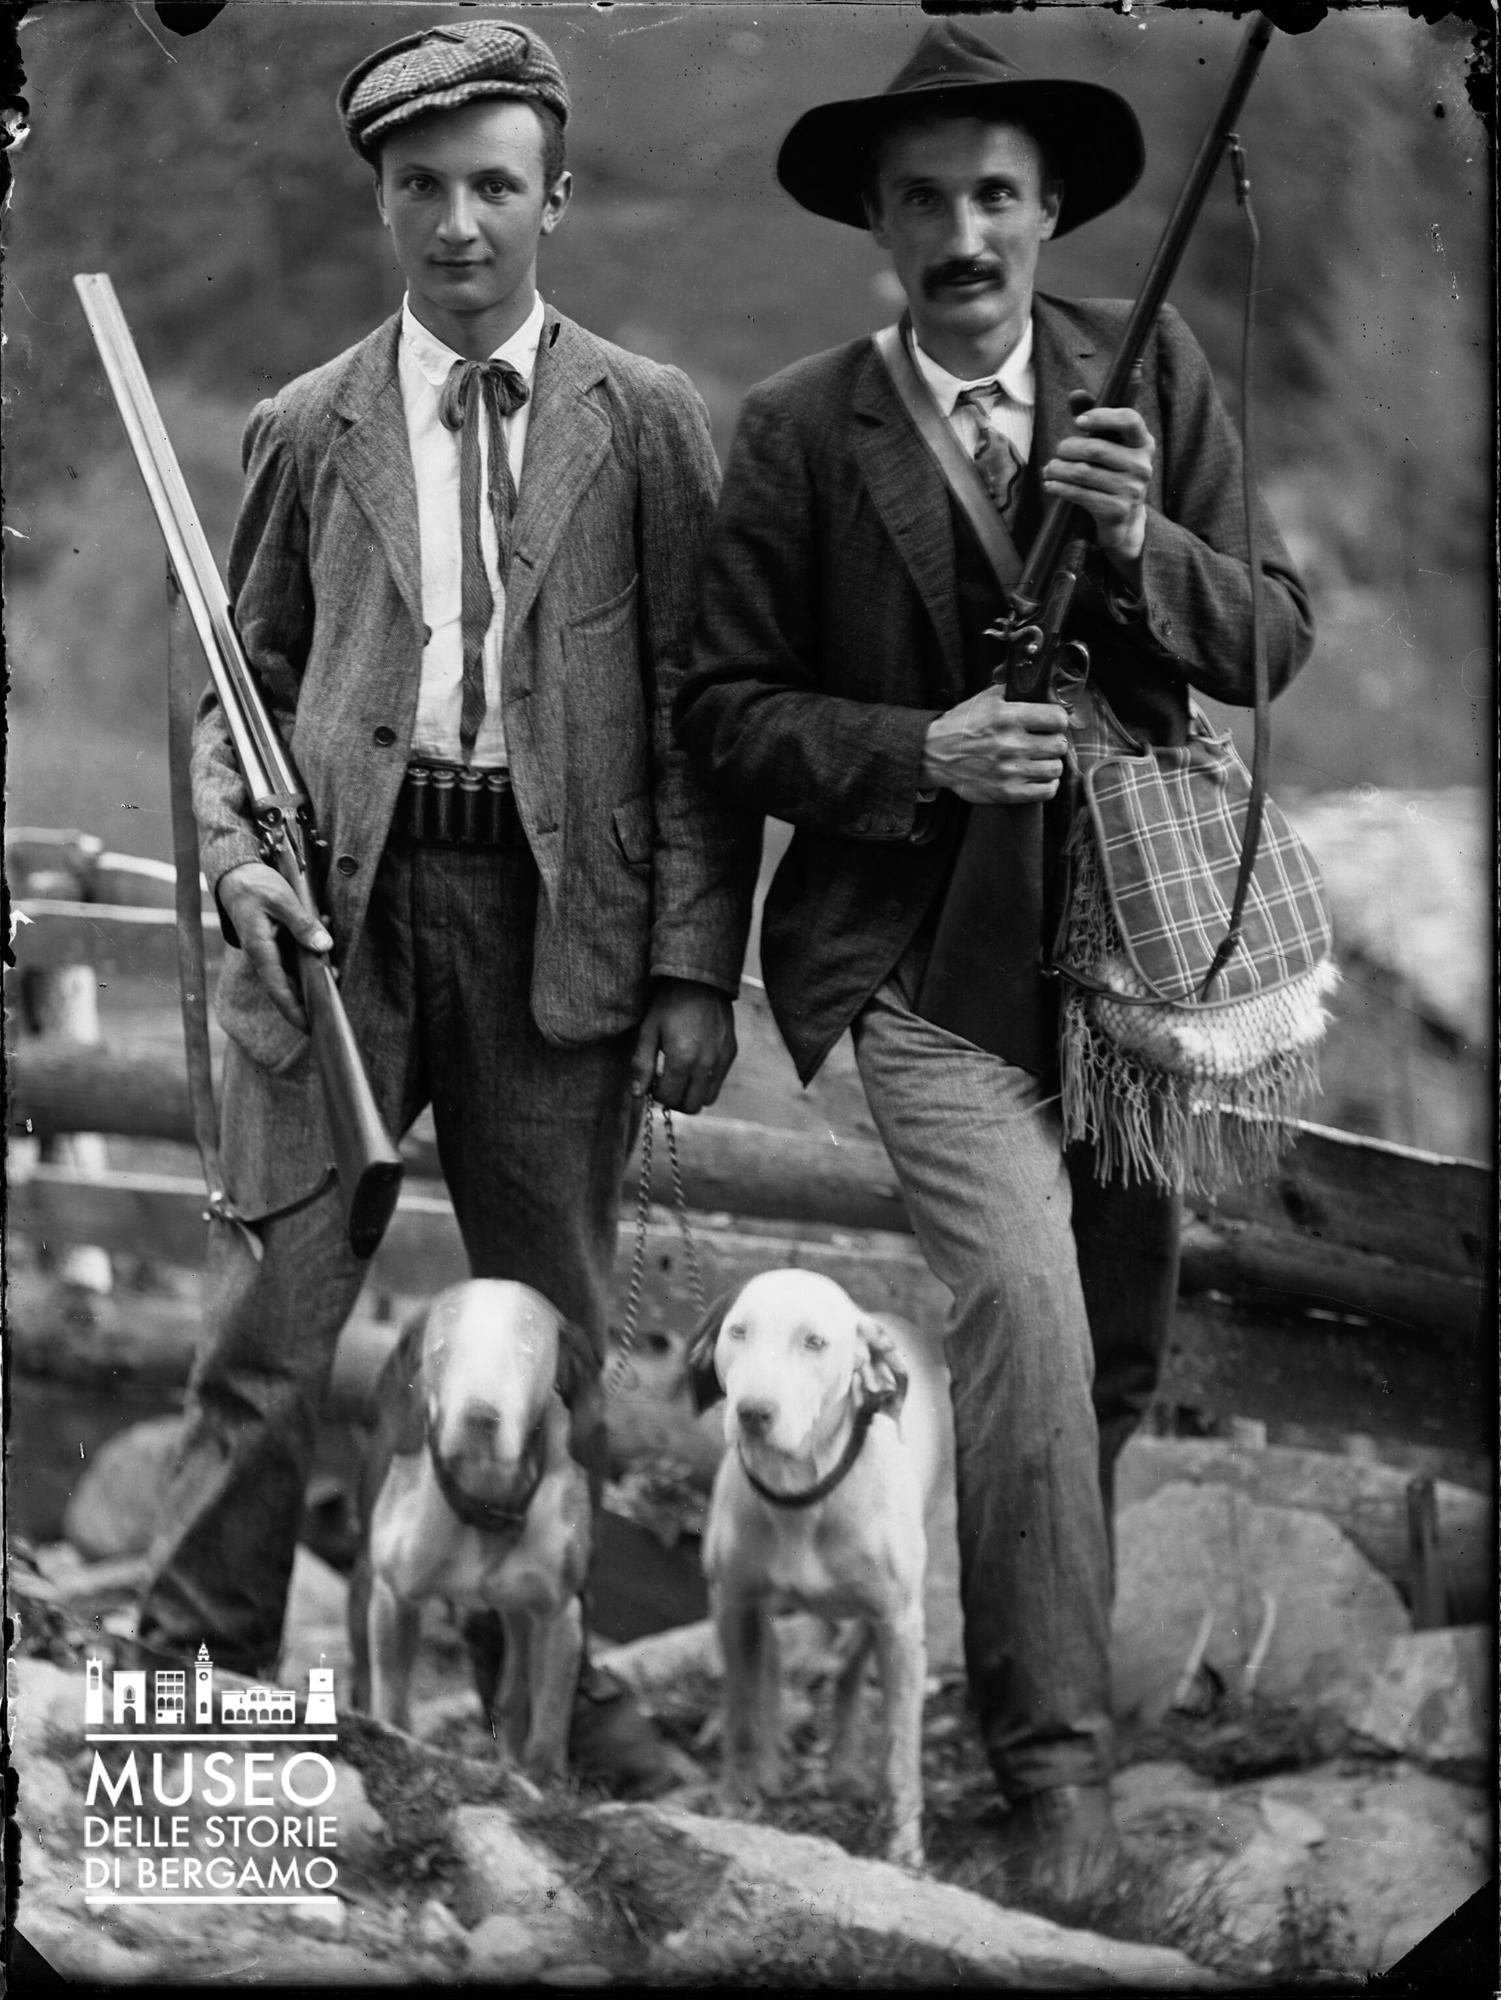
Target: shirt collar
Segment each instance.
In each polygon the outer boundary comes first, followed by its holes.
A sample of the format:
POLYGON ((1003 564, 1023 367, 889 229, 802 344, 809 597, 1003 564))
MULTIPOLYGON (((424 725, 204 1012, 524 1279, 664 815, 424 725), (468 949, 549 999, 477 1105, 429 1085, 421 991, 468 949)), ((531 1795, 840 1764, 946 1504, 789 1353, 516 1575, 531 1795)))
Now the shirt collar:
POLYGON ((1031 409, 1035 400, 1035 375, 1032 363, 1033 345, 1032 323, 1029 316, 1016 346, 997 374, 969 381, 955 377, 923 351, 913 332, 911 342, 915 363, 945 415, 952 416, 959 397, 967 390, 998 385, 1010 401, 1031 409))
MULTIPOLYGON (((411 311, 409 298, 404 298, 401 319, 401 341, 404 350, 430 385, 438 389, 444 384, 455 362, 464 358, 422 325, 411 311)), ((529 383, 534 372, 545 316, 543 301, 538 294, 525 321, 489 358, 507 362, 529 383)))

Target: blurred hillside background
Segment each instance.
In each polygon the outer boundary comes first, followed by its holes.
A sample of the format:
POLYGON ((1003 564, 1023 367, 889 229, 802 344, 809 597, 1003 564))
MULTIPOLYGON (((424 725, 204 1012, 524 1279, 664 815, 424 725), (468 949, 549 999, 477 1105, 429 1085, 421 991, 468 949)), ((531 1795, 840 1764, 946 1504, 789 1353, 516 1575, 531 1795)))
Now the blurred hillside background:
MULTIPOLYGON (((5 493, 10 700, 8 810, 12 823, 82 826, 125 851, 170 856, 164 750, 164 633, 160 544, 105 392, 70 278, 81 269, 112 273, 214 545, 222 556, 239 491, 239 431, 253 401, 365 334, 401 297, 367 172, 341 139, 332 99, 345 70, 378 43, 472 8, 231 2, 206 32, 182 40, 112 0, 54 0, 21 24, 33 129, 20 154, 7 244, 5 493)), ((1263 238, 1257 411, 1265 487, 1315 594, 1319 652, 1276 713, 1278 792, 1459 798, 1475 926, 1486 929, 1494 593, 1491 564, 1493 397, 1489 144, 1464 94, 1469 29, 1360 8, 1274 42, 1242 122, 1263 238)), ((771 168, 780 135, 809 103, 880 88, 908 53, 924 20, 917 8, 844 6, 531 8, 572 80, 574 209, 543 251, 542 287, 560 308, 624 345, 683 365, 707 399, 722 454, 746 387, 797 357, 867 331, 894 316, 892 285, 869 239, 802 213, 777 189, 771 168)), ((1027 69, 1105 81, 1131 99, 1147 135, 1149 168, 1129 204, 1045 253, 1043 284, 1062 293, 1133 293, 1244 29, 1226 17, 1146 8, 1046 8, 980 24, 1027 69)), ((1244 249, 1226 169, 1172 294, 1205 346, 1234 411, 1244 249)))

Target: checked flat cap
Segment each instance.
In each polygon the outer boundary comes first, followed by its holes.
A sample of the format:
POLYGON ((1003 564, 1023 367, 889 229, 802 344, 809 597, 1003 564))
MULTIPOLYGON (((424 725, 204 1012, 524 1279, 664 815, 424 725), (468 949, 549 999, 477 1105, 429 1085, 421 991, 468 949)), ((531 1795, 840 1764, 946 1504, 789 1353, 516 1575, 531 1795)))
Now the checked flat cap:
POLYGON ((436 26, 389 44, 370 55, 350 72, 338 93, 337 106, 347 136, 355 150, 368 159, 377 143, 394 129, 434 111, 454 108, 481 97, 511 98, 547 106, 566 124, 570 100, 563 73, 550 47, 529 30, 505 21, 482 20, 469 23, 436 26))

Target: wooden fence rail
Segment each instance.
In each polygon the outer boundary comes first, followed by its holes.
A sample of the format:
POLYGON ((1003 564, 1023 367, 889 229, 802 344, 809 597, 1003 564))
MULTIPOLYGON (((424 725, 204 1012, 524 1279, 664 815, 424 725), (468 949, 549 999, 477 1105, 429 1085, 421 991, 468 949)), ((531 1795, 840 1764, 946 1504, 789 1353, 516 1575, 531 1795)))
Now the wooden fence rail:
MULTIPOLYGON (((1490 1346, 1494 1177, 1485 1167, 1308 1125, 1274 1177, 1227 1193, 1186 1218, 1182 1286, 1164 1391, 1196 1409, 1254 1415, 1297 1412, 1329 1428, 1382 1431, 1426 1442, 1455 1426, 1477 1439, 1490 1346)), ((771 1264, 805 1262, 844 1282, 865 1304, 898 1312, 936 1333, 948 1300, 921 1260, 889 1158, 876 1142, 770 1128, 709 1115, 678 1124, 684 1177, 711 1294, 771 1264)), ((82 834, 22 830, 7 837, 7 867, 16 900, 13 954, 21 973, 78 964, 176 982, 171 867, 109 853, 82 834)), ((9 1050, 9 1130, 50 1137, 85 1131, 183 1143, 191 1139, 185 1075, 179 1052, 30 1036, 9 1050)), ((193 1175, 96 1172, 45 1162, 11 1178, 9 1228, 56 1246, 84 1243, 178 1265, 199 1265, 205 1242, 202 1189, 193 1175)), ((411 1181, 372 1268, 371 1291, 404 1297, 430 1291, 465 1274, 462 1249, 431 1141, 405 1145, 411 1181)), ((644 1326, 682 1331, 694 1311, 676 1232, 654 1220, 650 1230, 644 1326)), ((13 1326, 22 1365, 43 1365, 43 1338, 13 1326)), ((671 1197, 664 1148, 657 1148, 652 1195, 663 1204, 671 1197)), ((204 932, 211 961, 223 950, 207 899, 204 932)))
MULTIPOLYGON (((1481 1167, 1307 1125, 1273 1182, 1228 1191, 1189 1221, 1185 1232, 1183 1290, 1297 1296, 1438 1333, 1471 1334, 1483 1309, 1490 1174, 1481 1167)), ((679 1122, 679 1141, 688 1201, 694 1209, 852 1229, 911 1232, 894 1170, 882 1147, 869 1141, 812 1135, 708 1116, 679 1122)), ((82 1130, 191 1142, 186 1076, 180 1056, 160 1051, 38 1040, 17 1046, 10 1063, 11 1127, 45 1135, 82 1130)), ((432 1142, 415 1140, 404 1149, 415 1178, 441 1179, 432 1142)), ((107 1221, 107 1210, 124 1192, 101 1184, 90 1198, 77 1189, 70 1198, 107 1221)), ((131 1226, 146 1226, 141 1204, 180 1208, 185 1196, 143 1193, 131 1201, 131 1226)), ((664 1148, 654 1158, 653 1196, 665 1203, 671 1194, 664 1148)), ((149 1224, 155 1236, 177 1224, 149 1224)), ((634 1165, 625 1192, 635 1190, 634 1165)))

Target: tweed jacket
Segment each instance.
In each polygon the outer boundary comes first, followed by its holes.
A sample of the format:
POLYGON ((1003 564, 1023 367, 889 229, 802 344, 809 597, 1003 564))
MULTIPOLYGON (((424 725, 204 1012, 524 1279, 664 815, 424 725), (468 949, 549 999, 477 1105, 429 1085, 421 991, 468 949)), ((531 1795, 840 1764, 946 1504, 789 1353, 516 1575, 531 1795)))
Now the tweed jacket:
MULTIPOLYGON (((947 490, 867 338, 798 363, 750 392, 734 442, 704 570, 691 671, 677 700, 676 725, 705 778, 726 800, 791 822, 796 832, 766 900, 761 963, 776 1020, 805 1082, 912 941, 947 880, 964 815, 949 794, 930 817, 917 804, 923 738, 931 722, 967 694, 953 520, 947 490)), ((1217 395, 1207 361, 1179 314, 1165 309, 1145 351, 1138 406, 1158 446, 1148 502, 1142 610, 1123 610, 1114 592, 1095 586, 1081 599, 1069 631, 1090 644, 1093 676, 1127 724, 1157 743, 1184 740, 1190 686, 1226 703, 1250 704, 1249 595, 1237 435, 1217 395)), ((1041 467, 1071 429, 1069 392, 1098 393, 1130 305, 1123 301, 1071 301, 1039 294, 1034 299, 1036 398, 1032 467, 1041 467)), ((1267 648, 1273 691, 1284 687, 1312 648, 1308 598, 1266 508, 1261 513, 1267 648)))
MULTIPOLYGON (((541 335, 506 599, 502 673, 504 723, 517 808, 542 881, 534 948, 532 1012, 549 1041, 575 1045, 629 1029, 642 1018, 651 977, 682 977, 736 992, 760 841, 757 822, 709 798, 672 734, 669 711, 686 664, 697 562, 719 479, 703 404, 684 374, 621 350, 550 310, 541 335)), ((237 628, 307 789, 330 857, 322 902, 342 966, 356 945, 412 743, 424 640, 416 491, 397 370, 399 316, 253 411, 244 440, 248 485, 230 552, 229 583, 237 628)), ((222 711, 210 692, 200 710, 194 750, 194 794, 209 885, 258 852, 222 711)), ((230 951, 216 999, 221 1023, 255 1061, 289 1068, 304 1040, 275 1010, 244 954, 230 951)))

